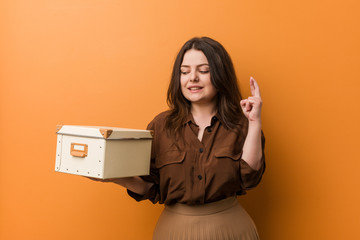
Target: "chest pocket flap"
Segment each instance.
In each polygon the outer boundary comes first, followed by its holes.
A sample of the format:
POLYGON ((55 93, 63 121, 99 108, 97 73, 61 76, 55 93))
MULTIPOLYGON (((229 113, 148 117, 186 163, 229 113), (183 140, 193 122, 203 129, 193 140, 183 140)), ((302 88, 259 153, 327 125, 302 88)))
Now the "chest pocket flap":
POLYGON ((234 153, 232 149, 228 147, 224 147, 215 150, 215 157, 220 158, 230 158, 235 161, 236 161, 240 160, 242 153, 242 151, 238 153, 234 153))
POLYGON ((186 152, 174 150, 175 151, 168 151, 161 154, 156 158, 156 160, 155 164, 156 168, 161 168, 164 166, 172 164, 179 164, 183 162, 186 154, 186 152))

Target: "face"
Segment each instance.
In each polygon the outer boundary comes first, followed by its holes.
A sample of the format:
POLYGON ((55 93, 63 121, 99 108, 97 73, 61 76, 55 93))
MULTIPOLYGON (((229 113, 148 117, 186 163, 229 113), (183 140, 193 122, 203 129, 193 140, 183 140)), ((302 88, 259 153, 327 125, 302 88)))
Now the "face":
POLYGON ((214 87, 211 82, 210 77, 209 65, 206 57, 203 52, 195 49, 191 49, 185 52, 181 66, 181 75, 180 80, 181 86, 181 90, 185 98, 193 104, 213 104, 217 93, 217 91, 214 87))

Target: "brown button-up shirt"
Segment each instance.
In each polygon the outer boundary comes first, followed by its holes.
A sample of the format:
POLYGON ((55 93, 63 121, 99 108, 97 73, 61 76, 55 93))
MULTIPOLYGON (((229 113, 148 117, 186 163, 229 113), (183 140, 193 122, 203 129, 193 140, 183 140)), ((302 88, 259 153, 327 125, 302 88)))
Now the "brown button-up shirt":
POLYGON ((228 129, 224 126, 218 114, 212 118, 211 123, 204 131, 202 141, 199 141, 198 136, 199 129, 190 113, 186 120, 182 132, 183 137, 175 141, 167 135, 165 127, 165 122, 168 112, 163 112, 154 118, 148 126, 148 129, 154 130, 154 136, 152 145, 151 168, 151 175, 141 177, 146 181, 154 183, 147 194, 143 195, 139 195, 128 190, 129 195, 138 201, 148 199, 154 203, 158 202, 167 204, 178 203, 182 203, 190 205, 207 203, 223 199, 232 196, 245 194, 245 190, 255 187, 260 181, 265 168, 264 146, 265 140, 262 133, 262 146, 263 152, 261 162, 261 168, 257 171, 251 168, 245 161, 241 159, 243 146, 247 135, 248 125, 248 120, 245 118, 240 122, 238 130, 228 129))

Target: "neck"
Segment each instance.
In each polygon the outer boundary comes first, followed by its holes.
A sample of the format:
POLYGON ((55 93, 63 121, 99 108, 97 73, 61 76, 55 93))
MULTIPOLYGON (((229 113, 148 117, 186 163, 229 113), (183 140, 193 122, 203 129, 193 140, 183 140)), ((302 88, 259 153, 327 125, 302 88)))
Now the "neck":
POLYGON ((215 115, 217 110, 216 103, 214 102, 215 103, 207 104, 196 104, 192 103, 191 106, 191 112, 194 117, 211 117, 215 115))

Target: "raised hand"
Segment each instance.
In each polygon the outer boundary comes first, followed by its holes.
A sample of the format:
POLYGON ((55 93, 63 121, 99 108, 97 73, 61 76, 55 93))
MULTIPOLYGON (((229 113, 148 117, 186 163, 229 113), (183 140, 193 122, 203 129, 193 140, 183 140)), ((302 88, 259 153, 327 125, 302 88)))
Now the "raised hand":
POLYGON ((250 122, 257 122, 261 123, 261 113, 262 101, 260 93, 260 90, 258 85, 254 78, 250 77, 250 84, 251 92, 252 96, 251 96, 246 99, 241 100, 240 103, 242 110, 244 114, 250 122))

